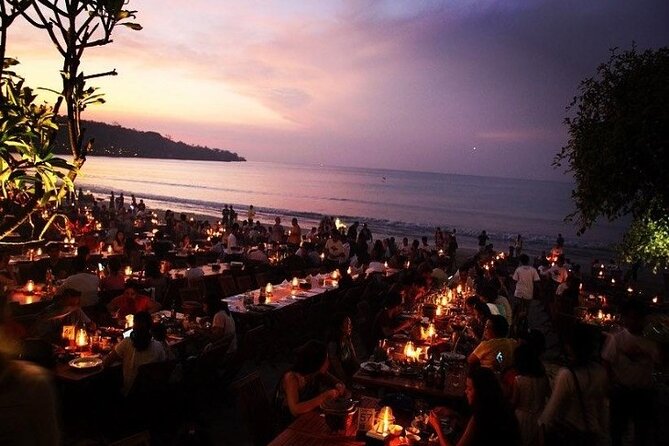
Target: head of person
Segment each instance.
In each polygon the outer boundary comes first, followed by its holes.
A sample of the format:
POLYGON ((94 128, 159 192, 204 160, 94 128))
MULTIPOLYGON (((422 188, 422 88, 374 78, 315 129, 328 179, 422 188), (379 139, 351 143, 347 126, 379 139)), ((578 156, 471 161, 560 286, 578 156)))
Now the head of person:
POLYGON ((326 345, 319 341, 311 340, 295 350, 295 360, 291 370, 303 376, 313 375, 326 372, 328 368, 329 364, 326 345))
POLYGON ((133 330, 131 333, 130 337, 133 347, 138 351, 143 351, 147 349, 151 343, 152 337, 151 329, 153 324, 152 322, 151 315, 147 312, 143 311, 135 314, 133 320, 133 330))
POLYGON ((643 302, 636 299, 632 299, 625 302, 621 309, 622 319, 623 324, 632 334, 641 334, 643 330, 645 318, 647 310, 643 302))
POLYGON ((517 419, 507 399, 504 395, 499 381, 494 372, 490 369, 482 367, 474 367, 469 370, 466 381, 465 392, 477 428, 486 433, 495 432, 495 435, 503 435, 509 442, 504 444, 519 444, 520 438, 517 419))
POLYGON ((525 266, 529 265, 530 260, 528 255, 526 254, 521 254, 519 257, 519 261, 521 265, 525 266))
POLYGON ((506 337, 508 334, 509 326, 507 321, 505 317, 501 315, 491 315, 486 322, 483 335, 483 339, 487 340, 506 337))
POLYGON ((297 218, 292 218, 292 221, 291 222, 293 226, 297 226, 298 225, 298 221, 297 218))
POLYGON ((87 261, 90 255, 90 248, 87 246, 84 245, 77 247, 77 251, 76 256, 78 258, 84 259, 82 260, 87 261))
POLYGON ((281 218, 279 217, 275 217, 275 224, 280 225, 281 223, 281 218))
POLYGON ((530 344, 522 343, 515 349, 513 359, 513 366, 517 373, 522 376, 541 377, 545 376, 545 370, 537 352, 530 344))
POLYGON ((111 257, 108 263, 108 266, 110 271, 112 275, 118 275, 121 269, 121 263, 119 258, 117 257, 111 257))
POLYGON ((406 237, 405 236, 402 240, 402 245, 406 247, 410 246, 409 245, 408 238, 406 237))
POLYGON ((186 246, 190 244, 191 240, 190 241, 190 236, 187 234, 183 236, 181 241, 183 246, 186 246))
POLYGON ((123 294, 125 298, 132 300, 137 299, 142 293, 142 289, 138 282, 132 281, 127 281, 125 285, 123 294))
POLYGON ((472 309, 474 317, 479 321, 479 323, 483 324, 492 316, 489 308, 487 304, 480 299, 477 299, 472 302, 472 309))
POLYGON ((186 260, 188 267, 193 268, 196 266, 197 266, 197 262, 196 257, 194 254, 189 254, 186 260))
POLYGON ((458 268, 458 272, 461 283, 462 282, 466 281, 468 277, 470 267, 468 266, 470 265, 463 265, 458 268))
POLYGON ((115 240, 119 243, 124 243, 125 241, 125 232, 118 230, 115 236, 115 240))
POLYGON ((400 293, 396 291, 390 291, 384 301, 384 309, 388 312, 391 317, 394 317, 400 314, 402 310, 402 298, 400 293))
POLYGON ((490 303, 494 303, 497 298, 497 290, 492 286, 487 284, 480 287, 478 293, 485 302, 490 303))
POLYGON ((564 266, 565 262, 565 258, 562 254, 557 257, 556 264, 560 267, 564 266))
POLYGON ((337 340, 346 338, 350 338, 352 334, 352 323, 351 319, 347 314, 343 313, 338 313, 333 316, 332 322, 332 329, 333 339, 337 340))
POLYGON ((567 353, 567 357, 572 366, 579 367, 586 366, 596 358, 595 353, 597 349, 597 340, 596 328, 583 324, 576 324, 568 334, 565 344, 565 349, 567 353))
POLYGON ((85 260, 86 259, 76 256, 72 262, 72 268, 75 273, 82 273, 86 271, 86 264, 85 260))

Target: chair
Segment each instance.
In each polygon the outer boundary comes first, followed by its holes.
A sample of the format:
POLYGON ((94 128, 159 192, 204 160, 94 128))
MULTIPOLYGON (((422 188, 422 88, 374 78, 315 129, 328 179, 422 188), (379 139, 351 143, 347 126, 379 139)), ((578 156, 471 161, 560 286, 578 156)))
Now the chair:
POLYGON ((219 284, 222 291, 223 296, 226 297, 238 294, 237 287, 233 276, 229 275, 221 275, 219 278, 219 284))
POLYGON ((237 402, 239 410, 247 426, 254 445, 266 445, 275 437, 276 431, 276 417, 267 396, 266 390, 258 372, 256 371, 242 378, 231 385, 231 388, 237 396, 237 402))
POLYGON ((150 434, 148 431, 144 431, 114 442, 109 444, 109 446, 151 446, 151 441, 150 434))
POLYGON ((239 292, 241 293, 254 289, 254 285, 253 282, 252 277, 247 275, 242 275, 244 276, 238 276, 236 279, 238 293, 239 292))

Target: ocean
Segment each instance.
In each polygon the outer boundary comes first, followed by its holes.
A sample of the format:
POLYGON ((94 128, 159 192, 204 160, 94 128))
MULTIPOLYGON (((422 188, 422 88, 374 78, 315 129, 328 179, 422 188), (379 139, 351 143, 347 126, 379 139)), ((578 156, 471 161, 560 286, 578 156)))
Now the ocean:
POLYGON ((607 250, 619 240, 625 229, 625 222, 601 223, 577 238, 575 226, 564 222, 564 217, 573 210, 570 194, 572 185, 565 182, 545 181, 395 170, 256 162, 235 163, 127 158, 89 157, 75 185, 100 196, 123 192, 128 203, 132 192, 149 207, 212 216, 212 221, 220 217, 223 204, 232 204, 242 219, 251 203, 257 210, 256 218, 265 223, 273 222, 276 215, 288 226, 292 217, 297 217, 303 230, 315 226, 323 215, 338 217, 347 225, 356 221, 367 222, 374 235, 417 238, 426 234, 432 244, 436 226, 457 232, 459 247, 472 248, 476 246, 476 236, 485 228, 497 249, 505 250, 518 233, 524 237, 526 250, 530 252, 549 249, 559 233, 563 234, 567 245, 573 248, 607 250))

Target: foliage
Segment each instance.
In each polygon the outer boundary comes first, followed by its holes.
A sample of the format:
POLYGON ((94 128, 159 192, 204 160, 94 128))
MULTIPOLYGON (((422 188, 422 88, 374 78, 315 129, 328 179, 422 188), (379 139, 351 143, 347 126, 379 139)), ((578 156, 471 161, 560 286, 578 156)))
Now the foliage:
POLYGON ((639 52, 634 48, 621 53, 613 49, 609 61, 597 67, 597 76, 585 80, 580 84, 579 93, 570 103, 565 121, 570 139, 553 161, 556 167, 566 166, 566 171, 573 174, 576 184, 572 194, 576 209, 566 220, 574 221, 580 235, 602 216, 611 221, 625 215, 631 215, 633 223, 630 232, 625 238, 623 255, 630 260, 647 260, 652 257, 654 263, 661 263, 661 258, 669 259, 669 254, 659 241, 663 236, 651 232, 661 229, 669 211, 669 183, 665 179, 665 170, 669 163, 669 54, 669 47, 639 52))
MULTIPOLYGON (((4 100, 0 107, 0 198, 18 204, 30 197, 36 197, 40 206, 44 206, 52 201, 58 201, 58 190, 62 185, 68 190, 73 190, 74 186, 67 176, 68 171, 75 168, 65 160, 54 156, 51 145, 51 136, 58 127, 54 121, 53 108, 46 104, 37 104, 34 90, 24 85, 24 79, 11 72, 5 72, 0 82, 1 93, 4 100)), ((16 65, 16 61, 8 59, 6 66, 16 65)))
POLYGON ((568 108, 572 115, 565 120, 569 133, 568 143, 556 157, 554 165, 559 166, 566 164, 575 177, 576 187, 571 193, 576 205, 576 212, 569 216, 579 225, 581 233, 602 216, 612 220, 624 215, 641 216, 650 209, 655 216, 664 214, 669 207, 669 184, 664 179, 664 171, 669 163, 668 149, 669 137, 669 47, 638 53, 635 49, 619 54, 614 49, 609 61, 597 68, 598 78, 588 78, 580 84, 580 95, 576 96, 568 108))
POLYGON ((655 218, 649 215, 645 215, 634 220, 630 228, 619 247, 622 259, 627 262, 632 263, 641 258, 647 264, 652 266, 655 273, 659 269, 669 267, 669 216, 664 216, 659 218, 655 218))

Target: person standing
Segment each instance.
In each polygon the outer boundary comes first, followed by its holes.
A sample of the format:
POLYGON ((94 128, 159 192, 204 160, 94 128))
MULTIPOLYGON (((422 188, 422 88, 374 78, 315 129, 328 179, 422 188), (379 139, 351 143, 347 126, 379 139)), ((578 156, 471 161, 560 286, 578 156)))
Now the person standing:
POLYGON ((224 227, 228 227, 229 225, 229 218, 230 212, 226 203, 222 211, 222 224, 224 227))
POLYGON ((513 330, 516 334, 528 328, 528 323, 527 319, 530 303, 534 296, 534 287, 540 280, 539 274, 535 268, 529 265, 529 256, 522 254, 519 258, 520 264, 513 273, 512 278, 516 283, 514 294, 514 306, 513 313, 514 317, 513 330))
POLYGON ((270 241, 276 243, 283 243, 284 235, 284 229, 281 224, 281 218, 276 216, 275 223, 271 229, 271 236, 270 241))
POLYGON ((486 246, 489 239, 489 238, 485 229, 478 236, 478 242, 479 252, 483 252, 484 251, 486 246))
POLYGON ((301 238, 301 229, 298 223, 297 218, 293 218, 291 222, 291 228, 289 234, 288 241, 287 239, 288 244, 294 247, 300 246, 301 238))
POLYGON ((247 214, 247 219, 249 223, 249 224, 253 224, 254 219, 255 219, 256 212, 253 205, 250 205, 247 214))
POLYGON ((659 361, 659 350, 653 341, 643 336, 645 309, 640 301, 631 300, 626 303, 622 310, 623 328, 607 336, 602 355, 611 383, 610 406, 610 419, 612 446, 620 446, 630 420, 634 426, 634 445, 652 445, 651 428, 653 417, 653 377, 654 367, 659 361))

